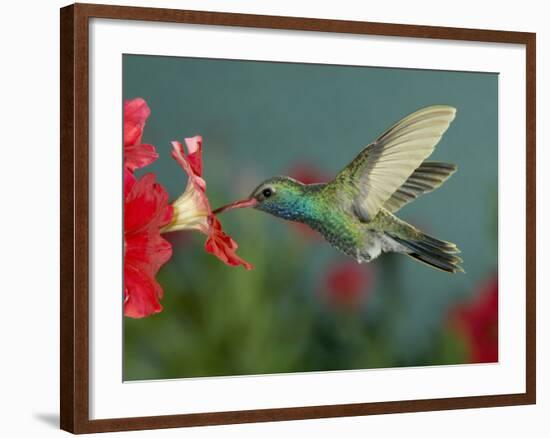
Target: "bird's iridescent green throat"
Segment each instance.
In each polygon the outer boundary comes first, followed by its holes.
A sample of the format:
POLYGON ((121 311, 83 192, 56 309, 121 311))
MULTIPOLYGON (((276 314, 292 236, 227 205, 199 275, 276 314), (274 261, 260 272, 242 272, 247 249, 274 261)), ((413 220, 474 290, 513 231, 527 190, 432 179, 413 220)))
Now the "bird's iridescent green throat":
POLYGON ((284 219, 309 223, 308 222, 316 220, 319 212, 318 195, 324 184, 311 185, 307 185, 287 176, 276 176, 261 183, 251 194, 249 198, 256 201, 254 208, 284 219))

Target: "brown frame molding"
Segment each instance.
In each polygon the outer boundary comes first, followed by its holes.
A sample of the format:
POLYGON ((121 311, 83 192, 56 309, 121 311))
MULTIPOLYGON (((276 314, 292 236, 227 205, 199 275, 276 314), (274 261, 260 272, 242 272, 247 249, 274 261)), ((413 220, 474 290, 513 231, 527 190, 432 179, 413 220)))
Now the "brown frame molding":
POLYGON ((534 404, 536 400, 536 179, 535 171, 536 159, 535 145, 536 124, 536 35, 532 33, 333 20, 147 8, 82 4, 74 4, 61 9, 60 14, 61 147, 60 228, 61 249, 60 268, 61 295, 60 344, 60 398, 61 428, 72 433, 83 433, 289 420, 425 411, 534 404), (88 24, 90 18, 101 18, 297 30, 488 42, 521 44, 526 46, 526 156, 527 160, 526 285, 526 393, 420 400, 365 403, 290 408, 94 420, 89 419, 88 249, 88 111, 88 24))

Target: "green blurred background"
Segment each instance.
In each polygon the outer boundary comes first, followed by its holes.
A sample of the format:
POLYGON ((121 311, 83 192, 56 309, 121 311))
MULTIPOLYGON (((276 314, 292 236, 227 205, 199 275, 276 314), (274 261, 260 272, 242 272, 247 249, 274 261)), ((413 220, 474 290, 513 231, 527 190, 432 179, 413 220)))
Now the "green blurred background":
POLYGON ((498 357, 497 316, 497 218, 498 74, 459 72, 125 55, 123 59, 123 98, 144 97, 152 111, 145 128, 143 142, 154 144, 160 155, 159 161, 137 173, 154 172, 174 200, 185 188, 186 176, 170 155, 170 141, 199 134, 203 136, 204 175, 208 185, 207 193, 213 207, 247 196, 259 182, 275 174, 289 174, 310 183, 330 179, 367 144, 398 119, 426 105, 445 104, 457 107, 458 115, 431 158, 458 164, 459 170, 445 185, 402 209, 398 215, 436 237, 455 242, 462 250, 466 274, 451 275, 431 269, 404 256, 384 255, 371 264, 358 266, 315 235, 300 227, 253 210, 239 210, 220 216, 225 230, 240 244, 238 254, 255 266, 254 271, 228 267, 203 250, 204 235, 188 232, 167 235, 174 247, 173 257, 157 276, 165 292, 162 313, 139 320, 124 318, 124 380, 275 373, 497 361, 498 357))

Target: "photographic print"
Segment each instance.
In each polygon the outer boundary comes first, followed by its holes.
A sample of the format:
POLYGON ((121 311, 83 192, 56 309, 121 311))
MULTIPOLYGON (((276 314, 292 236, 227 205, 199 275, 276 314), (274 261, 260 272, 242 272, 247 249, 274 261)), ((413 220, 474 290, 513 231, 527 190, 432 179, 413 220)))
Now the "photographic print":
POLYGON ((124 333, 123 372, 125 381, 332 371, 498 362, 498 73, 236 60, 125 54, 123 60, 124 169, 124 333))
POLYGON ((61 429, 81 433, 292 420, 532 404, 536 403, 536 164, 535 33, 524 32, 86 4, 61 8, 60 93, 61 139, 60 399, 61 429))

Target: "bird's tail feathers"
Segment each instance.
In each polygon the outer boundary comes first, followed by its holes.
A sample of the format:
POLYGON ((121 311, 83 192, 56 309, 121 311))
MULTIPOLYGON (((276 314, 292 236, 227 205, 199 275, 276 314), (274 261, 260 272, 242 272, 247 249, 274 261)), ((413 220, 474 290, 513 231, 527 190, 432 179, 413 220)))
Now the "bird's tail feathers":
POLYGON ((443 241, 422 233, 418 233, 414 238, 403 238, 391 233, 387 233, 391 238, 408 249, 407 255, 417 260, 440 270, 451 273, 464 272, 463 268, 459 265, 464 261, 457 255, 460 251, 454 243, 443 241))

